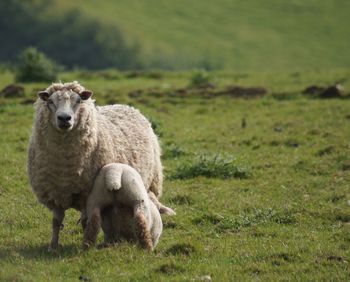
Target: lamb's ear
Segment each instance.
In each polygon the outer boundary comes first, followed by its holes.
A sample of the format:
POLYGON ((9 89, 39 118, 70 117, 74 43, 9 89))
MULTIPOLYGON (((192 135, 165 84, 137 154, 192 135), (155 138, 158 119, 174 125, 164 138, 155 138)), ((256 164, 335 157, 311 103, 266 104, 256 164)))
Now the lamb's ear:
POLYGON ((92 91, 88 90, 86 90, 82 91, 80 94, 79 92, 79 96, 80 96, 82 100, 86 100, 90 98, 92 95, 93 94, 92 91))
POLYGON ((38 95, 40 98, 41 99, 44 101, 47 101, 50 95, 49 94, 47 91, 42 91, 38 92, 38 95))

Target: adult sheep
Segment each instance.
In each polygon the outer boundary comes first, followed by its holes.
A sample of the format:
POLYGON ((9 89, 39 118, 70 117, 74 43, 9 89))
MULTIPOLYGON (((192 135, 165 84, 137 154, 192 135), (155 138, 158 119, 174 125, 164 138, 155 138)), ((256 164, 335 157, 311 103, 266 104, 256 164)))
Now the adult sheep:
POLYGON ((98 172, 105 165, 111 163, 123 163, 135 168, 140 175, 145 186, 161 213, 174 213, 171 209, 164 206, 158 202, 157 198, 161 196, 163 178, 159 144, 149 122, 137 109, 124 105, 113 105, 97 107, 91 98, 92 92, 86 89, 76 81, 68 83, 54 83, 44 91, 39 92, 39 97, 35 104, 36 112, 32 135, 30 140, 28 162, 28 172, 31 186, 39 201, 53 211, 52 236, 49 248, 55 250, 58 246, 59 231, 64 218, 65 210, 73 208, 82 212, 82 221, 84 229, 86 201, 98 172))

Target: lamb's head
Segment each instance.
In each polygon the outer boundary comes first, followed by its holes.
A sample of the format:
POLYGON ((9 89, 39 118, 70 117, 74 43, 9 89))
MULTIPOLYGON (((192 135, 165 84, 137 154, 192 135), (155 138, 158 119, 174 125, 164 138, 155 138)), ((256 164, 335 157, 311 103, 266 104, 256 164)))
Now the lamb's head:
POLYGON ((57 83, 53 84, 45 90, 38 93, 39 97, 42 101, 43 105, 47 107, 49 114, 49 118, 52 125, 60 131, 65 132, 72 130, 78 122, 78 117, 79 113, 82 109, 84 103, 87 103, 90 99, 92 92, 87 90, 75 81, 68 83, 63 84, 61 83, 57 83))

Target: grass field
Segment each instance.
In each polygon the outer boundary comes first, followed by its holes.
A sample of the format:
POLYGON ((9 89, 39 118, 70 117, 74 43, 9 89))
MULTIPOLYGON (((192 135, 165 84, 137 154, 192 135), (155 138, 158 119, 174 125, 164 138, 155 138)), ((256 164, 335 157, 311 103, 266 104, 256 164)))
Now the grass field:
MULTIPOLYGON (((0 99, 0 281, 76 281, 80 279, 85 281, 204 281, 210 276, 213 281, 276 280, 325 281, 348 281, 350 274, 350 188, 350 98, 326 99, 309 98, 301 94, 303 89, 312 84, 324 86, 349 78, 350 70, 341 69, 332 71, 255 73, 219 72, 210 74, 218 90, 231 85, 267 87, 268 93, 263 97, 248 99, 233 98, 228 95, 207 95, 206 90, 187 89, 193 73, 123 73, 108 71, 95 73, 83 72, 64 73, 59 77, 64 81, 76 79, 94 91, 97 104, 114 103, 126 103, 134 105, 153 121, 162 143, 166 176, 162 201, 176 210, 177 216, 163 218, 164 232, 154 253, 147 253, 127 243, 105 249, 92 249, 87 252, 81 251, 82 233, 77 221, 80 215, 72 210, 68 212, 60 242, 62 246, 57 254, 47 252, 51 229, 51 216, 48 210, 38 203, 29 186, 26 174, 26 153, 33 116, 32 101, 37 90, 44 88, 45 84, 25 84, 25 97, 0 99)), ((4 71, 0 77, 0 89, 13 81, 13 75, 4 71)), ((344 86, 349 93, 350 83, 345 81, 344 86)))
POLYGON ((89 16, 105 23, 118 26, 130 42, 138 44, 141 50, 141 59, 146 67, 176 69, 203 67, 218 69, 222 68, 241 71, 254 70, 284 70, 350 67, 350 52, 348 47, 350 43, 349 31, 350 21, 350 2, 345 0, 309 0, 305 1, 297 0, 288 1, 268 0, 263 1, 255 0, 244 1, 230 0, 211 1, 207 0, 200 1, 188 0, 169 1, 151 0, 146 1, 124 0, 115 1, 79 0, 75 1, 59 0, 52 10, 52 16, 72 8, 78 9, 89 16))

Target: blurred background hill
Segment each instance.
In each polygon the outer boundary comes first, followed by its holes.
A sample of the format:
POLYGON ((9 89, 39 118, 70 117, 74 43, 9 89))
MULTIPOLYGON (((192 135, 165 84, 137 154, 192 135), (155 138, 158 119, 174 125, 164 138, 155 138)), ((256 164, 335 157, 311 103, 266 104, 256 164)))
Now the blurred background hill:
POLYGON ((293 0, 289 1, 267 0, 253 0, 245 1, 227 0, 209 1, 179 0, 175 1, 157 0, 140 1, 132 0, 105 1, 91 0, 32 0, 28 1, 10 0, 0 2, 0 32, 2 39, 0 50, 0 63, 14 62, 21 51, 27 47, 34 46, 64 67, 73 68, 101 69, 113 67, 120 69, 162 69, 179 70, 195 68, 216 69, 226 69, 242 71, 287 70, 350 67, 350 0, 293 0))

